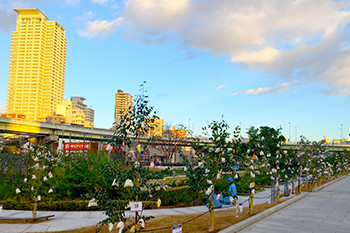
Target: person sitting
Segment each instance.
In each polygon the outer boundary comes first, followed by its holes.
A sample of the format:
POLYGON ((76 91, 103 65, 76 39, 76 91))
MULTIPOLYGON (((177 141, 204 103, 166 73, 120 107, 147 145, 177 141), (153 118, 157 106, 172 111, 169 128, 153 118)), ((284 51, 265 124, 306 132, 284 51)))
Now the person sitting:
POLYGON ((233 177, 229 177, 228 180, 229 186, 228 193, 229 191, 229 196, 228 196, 222 199, 225 201, 223 203, 226 205, 232 204, 236 204, 237 194, 237 192, 236 187, 232 178, 233 177))
POLYGON ((223 199, 221 194, 219 190, 215 187, 214 188, 214 192, 209 196, 208 200, 210 201, 207 205, 209 205, 212 199, 213 198, 214 209, 215 208, 221 208, 223 204, 223 199))

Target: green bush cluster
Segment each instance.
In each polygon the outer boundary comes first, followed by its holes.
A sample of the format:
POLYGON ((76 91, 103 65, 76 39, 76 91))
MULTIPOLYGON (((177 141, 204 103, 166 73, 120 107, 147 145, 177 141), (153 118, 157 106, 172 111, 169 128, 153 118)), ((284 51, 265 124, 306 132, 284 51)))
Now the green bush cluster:
POLYGON ((206 203, 207 202, 207 198, 206 197, 203 193, 198 196, 198 198, 195 196, 197 196, 194 191, 188 188, 184 188, 182 189, 178 189, 170 191, 160 191, 156 192, 154 196, 157 197, 153 200, 157 200, 159 197, 162 201, 162 205, 167 206, 185 206, 202 205, 206 203))
MULTIPOLYGON (((90 211, 99 210, 99 207, 97 206, 88 207, 89 200, 75 200, 73 201, 54 201, 42 202, 38 202, 38 209, 42 210, 43 211, 90 211)), ((24 210, 32 210, 33 208, 33 202, 22 202, 14 200, 2 200, 1 203, 3 204, 3 208, 5 209, 24 210)))
MULTIPOLYGON (((89 200, 71 200, 69 201, 46 201, 38 202, 38 209, 45 211, 97 211, 101 210, 99 206, 94 206, 88 207, 89 200)), ((159 192, 159 195, 157 195, 162 201, 162 206, 191 206, 193 202, 199 205, 204 204, 206 200, 204 197, 200 200, 196 200, 191 197, 191 193, 187 191, 180 191, 159 192)), ((4 209, 23 210, 33 210, 33 202, 28 202, 13 200, 1 200, 0 203, 2 203, 4 209)), ((143 209, 154 209, 158 208, 157 205, 157 198, 150 201, 143 201, 143 209)))

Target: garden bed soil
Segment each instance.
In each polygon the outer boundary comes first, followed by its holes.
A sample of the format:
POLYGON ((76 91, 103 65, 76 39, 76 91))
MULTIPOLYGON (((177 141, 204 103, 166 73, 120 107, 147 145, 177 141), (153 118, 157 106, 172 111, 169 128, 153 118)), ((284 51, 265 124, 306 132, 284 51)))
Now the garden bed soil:
MULTIPOLYGON (((182 223, 183 233, 199 233, 208 232, 210 213, 208 212, 203 215, 203 213, 190 214, 176 215, 171 215, 157 216, 149 221, 146 222, 146 227, 143 232, 170 233, 172 232, 172 226, 174 226, 182 223), (167 228, 162 230, 156 230, 160 228, 167 228), (195 219, 191 221, 191 219, 195 219)), ((254 206, 252 213, 248 215, 248 207, 244 207, 243 212, 236 217, 235 209, 220 211, 215 212, 215 232, 217 232, 233 225, 248 218, 285 201, 284 199, 283 201, 275 202, 271 204, 264 203, 254 206)), ((60 233, 92 233, 96 232, 97 226, 90 226, 82 228, 68 231, 63 231, 60 233)), ((108 233, 109 231, 106 226, 102 226, 100 233, 108 233)), ((114 228, 112 232, 118 232, 118 230, 114 228)))

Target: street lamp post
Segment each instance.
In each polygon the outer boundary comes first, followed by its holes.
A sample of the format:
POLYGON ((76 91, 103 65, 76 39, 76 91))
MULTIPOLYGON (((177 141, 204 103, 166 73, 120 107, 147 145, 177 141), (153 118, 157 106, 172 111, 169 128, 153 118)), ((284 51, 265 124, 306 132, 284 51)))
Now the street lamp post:
POLYGON ((340 131, 340 139, 343 139, 343 124, 341 124, 340 131))
POLYGON ((288 122, 289 126, 289 141, 291 141, 291 122, 288 122))

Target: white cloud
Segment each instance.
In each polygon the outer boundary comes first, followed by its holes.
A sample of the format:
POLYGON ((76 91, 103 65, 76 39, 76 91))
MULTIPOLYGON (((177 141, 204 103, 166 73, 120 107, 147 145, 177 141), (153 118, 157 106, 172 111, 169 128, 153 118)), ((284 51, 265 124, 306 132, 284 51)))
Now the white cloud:
POLYGON ((218 90, 224 88, 226 86, 224 85, 219 85, 216 89, 218 90))
POLYGON ((0 5, 0 13, 1 17, 0 18, 0 30, 2 30, 6 32, 6 33, 10 33, 11 31, 11 30, 15 29, 16 17, 16 13, 13 11, 10 12, 2 6, 4 5, 0 5))
POLYGON ((122 25, 124 20, 123 18, 118 18, 114 20, 109 22, 110 21, 102 20, 88 21, 85 29, 78 32, 81 35, 87 37, 102 37, 110 35, 122 25))
POLYGON ((6 106, 4 105, 0 105, 0 113, 6 113, 6 106))
POLYGON ((93 14, 90 10, 89 12, 85 12, 83 15, 76 17, 77 20, 83 22, 83 23, 88 22, 93 16, 93 14))
MULTIPOLYGON (((5 33, 9 33, 13 30, 15 30, 16 23, 16 19, 17 13, 12 9, 19 8, 25 8, 30 7, 36 3, 45 2, 49 1, 47 0, 0 0, 0 30, 7 32, 5 33)), ((74 4, 80 1, 78 0, 66 0, 64 1, 68 4, 74 4)))
POLYGON ((283 83, 279 86, 275 87, 263 87, 265 88, 260 87, 256 89, 249 89, 244 91, 238 92, 232 94, 233 96, 238 95, 250 94, 257 95, 261 95, 275 93, 287 90, 288 89, 293 85, 295 84, 293 83, 283 83))
POLYGON ((92 2, 98 4, 102 5, 106 3, 107 2, 109 1, 107 0, 92 0, 92 2))
POLYGON ((334 96, 350 96, 350 89, 338 89, 336 90, 325 90, 321 92, 322 94, 334 96))
POLYGON ((12 9, 17 8, 24 8, 29 6, 29 3, 34 3, 39 2, 45 0, 1 0, 0 3, 0 30, 2 30, 6 32, 6 33, 10 33, 13 30, 15 30, 16 20, 17 13, 12 9))
POLYGON ((120 5, 116 3, 112 3, 110 6, 110 8, 119 9, 120 7, 120 5))
POLYGON ((130 20, 129 23, 137 28, 144 29, 151 28, 158 30, 171 30, 172 27, 177 27, 181 25, 182 18, 190 5, 190 0, 178 0, 174 1, 158 0, 129 0, 126 4, 124 13, 124 17, 130 20))
POLYGON ((229 56, 232 62, 236 62, 244 66, 265 71, 285 80, 292 80, 296 79, 312 82, 323 82, 335 87, 350 86, 349 70, 350 66, 350 53, 349 49, 350 41, 350 0, 306 0, 302 1, 298 0, 283 1, 275 0, 266 1, 256 0, 242 0, 228 1, 206 0, 199 1, 181 0, 174 1, 156 0, 130 0, 126 2, 123 15, 133 37, 129 37, 146 43, 154 38, 161 38, 169 33, 173 33, 181 38, 181 48, 193 48, 201 50, 211 50, 216 56, 229 56))
POLYGON ((77 3, 81 1, 79 0, 65 0, 66 4, 73 5, 77 4, 77 3))
POLYGON ((269 47, 263 49, 262 50, 250 52, 244 52, 236 53, 238 54, 232 56, 231 61, 235 62, 254 63, 269 63, 275 61, 278 56, 279 52, 277 49, 269 47))

